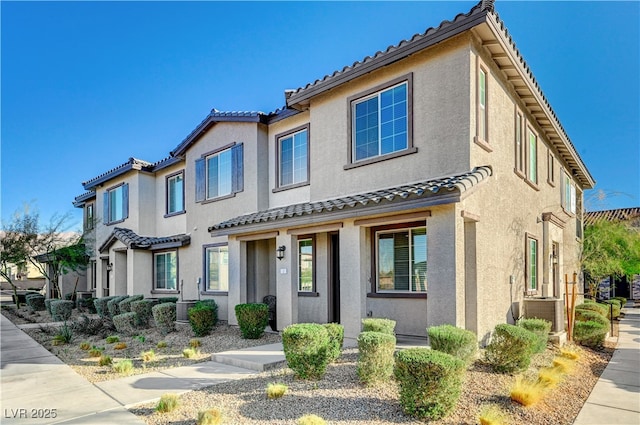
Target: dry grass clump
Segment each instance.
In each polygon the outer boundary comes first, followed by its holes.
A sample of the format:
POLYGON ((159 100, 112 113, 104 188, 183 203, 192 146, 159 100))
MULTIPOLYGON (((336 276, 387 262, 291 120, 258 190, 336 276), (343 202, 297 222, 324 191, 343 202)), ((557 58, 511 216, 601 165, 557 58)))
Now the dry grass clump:
POLYGON ((199 350, 195 348, 187 348, 182 351, 184 358, 190 359, 195 357, 199 354, 199 350))
POLYGON ((532 406, 541 400, 545 392, 545 386, 538 380, 534 381, 518 376, 516 379, 515 384, 511 387, 510 396, 512 400, 526 407, 532 406))
POLYGON ((162 413, 167 413, 171 412, 176 409, 179 405, 179 399, 178 395, 171 393, 167 393, 162 395, 156 406, 155 411, 162 413))
POLYGON ((548 368, 543 368, 539 370, 538 375, 538 380, 547 387, 552 388, 556 386, 562 379, 562 372, 558 368, 552 367, 546 367, 548 368))
POLYGON ((122 350, 127 348, 127 344, 123 342, 118 342, 120 343, 115 344, 113 348, 116 350, 122 350))
POLYGON ((155 350, 149 350, 141 353, 141 357, 143 362, 148 362, 156 360, 156 355, 154 351, 155 350))
POLYGON ((560 348, 560 352, 561 356, 567 358, 571 360, 577 360, 579 359, 581 354, 580 352, 580 348, 575 346, 567 346, 560 348))
POLYGON ((196 348, 201 347, 201 342, 199 339, 195 338, 194 338, 189 341, 189 346, 192 348, 196 348))
POLYGON ((478 419, 479 425, 505 425, 509 424, 507 414, 498 406, 494 404, 490 405, 487 405, 482 408, 479 415, 478 419))
POLYGON ((115 372, 125 375, 130 375, 133 371, 134 367, 133 362, 129 359, 125 359, 119 361, 115 363, 113 363, 112 367, 115 372))
POLYGON ((553 367, 558 369, 561 373, 569 373, 574 370, 575 365, 573 361, 565 357, 555 357, 553 360, 553 367))
POLYGON ((288 388, 286 385, 279 383, 270 383, 267 388, 266 392, 269 399, 278 399, 284 396, 288 388))
POLYGON ((90 349, 91 349, 91 345, 87 342, 82 342, 79 346, 80 349, 86 351, 90 349))
POLYGON ((298 425, 326 425, 326 421, 322 418, 316 415, 312 414, 308 414, 301 417, 297 420, 298 425))
POLYGON ((199 425, 218 425, 222 423, 222 413, 217 409, 213 408, 198 412, 198 418, 196 424, 199 425))
POLYGON ((101 355, 99 359, 98 364, 101 366, 108 366, 112 364, 112 360, 111 356, 105 355, 101 355))

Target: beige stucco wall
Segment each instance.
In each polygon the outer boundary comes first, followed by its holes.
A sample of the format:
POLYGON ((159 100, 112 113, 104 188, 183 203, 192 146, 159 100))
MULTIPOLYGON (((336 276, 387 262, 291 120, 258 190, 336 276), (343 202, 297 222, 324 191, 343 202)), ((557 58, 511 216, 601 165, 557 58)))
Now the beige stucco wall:
MULTIPOLYGON (((181 214, 165 217, 166 213, 167 191, 167 176, 171 175, 184 170, 185 166, 184 161, 163 169, 156 173, 153 180, 155 196, 153 207, 147 213, 149 214, 154 213, 155 217, 155 230, 153 235, 162 236, 167 236, 186 233, 186 214, 181 214)), ((185 210, 188 198, 185 190, 185 210)), ((186 172, 183 178, 187 179, 186 172)))

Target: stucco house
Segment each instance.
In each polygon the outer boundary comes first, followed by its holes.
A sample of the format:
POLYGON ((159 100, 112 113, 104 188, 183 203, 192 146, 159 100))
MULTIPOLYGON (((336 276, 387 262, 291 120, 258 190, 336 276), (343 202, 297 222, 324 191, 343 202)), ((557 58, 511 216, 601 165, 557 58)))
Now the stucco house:
MULTIPOLYGON (((578 252, 582 229, 582 192, 595 183, 490 1, 479 3, 463 14, 298 89, 285 92, 286 106, 271 113, 213 111, 162 161, 152 163, 134 159, 83 183, 86 193, 75 199, 96 239, 92 277, 96 295, 138 293, 151 297, 177 293, 182 299, 215 298, 221 319, 236 324, 233 308, 238 303, 259 302, 267 295, 276 295, 278 329, 295 322, 341 322, 348 338, 357 337, 362 317, 386 317, 397 321, 396 333, 424 337, 428 326, 448 323, 474 331, 484 340, 497 323, 512 322, 524 313, 528 300, 548 300, 561 307, 565 289, 560 276, 578 271, 578 252)), ((565 329, 562 318, 553 327, 558 333, 565 329)))

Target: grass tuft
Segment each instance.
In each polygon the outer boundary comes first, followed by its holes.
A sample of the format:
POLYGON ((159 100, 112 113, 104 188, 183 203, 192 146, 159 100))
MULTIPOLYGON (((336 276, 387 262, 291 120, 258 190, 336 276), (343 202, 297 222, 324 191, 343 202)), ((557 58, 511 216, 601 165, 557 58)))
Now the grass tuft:
POLYGON ((550 367, 546 368, 539 369, 538 377, 538 381, 545 386, 551 388, 555 387, 562 379, 562 372, 558 369, 554 367, 550 367))
POLYGON ((555 357, 553 360, 553 367, 557 369, 561 373, 571 373, 575 366, 574 361, 569 359, 565 357, 555 357))
POLYGON ((308 414, 299 418, 297 422, 298 425, 325 425, 326 421, 322 418, 314 414, 308 414))
POLYGON ((288 388, 285 384, 277 383, 270 383, 267 388, 266 392, 269 399, 278 399, 284 396, 284 395, 288 389, 288 388))
POLYGON ((196 424, 199 425, 218 425, 222 423, 222 414, 219 409, 213 408, 198 412, 198 418, 196 424))
POLYGON ((106 343, 110 344, 119 342, 119 337, 114 335, 115 336, 108 336, 106 339, 106 343))
POLYGON ((183 356, 186 358, 190 359, 197 356, 199 354, 199 350, 195 348, 187 348, 183 350, 183 356))
POLYGON ((79 347, 82 350, 86 351, 91 349, 91 345, 87 342, 82 342, 79 347))
POLYGON ((171 393, 167 393, 162 395, 156 406, 156 411, 162 413, 168 413, 176 409, 179 405, 179 399, 178 395, 171 393))
POLYGON ((155 347, 159 349, 166 348, 168 345, 166 341, 159 341, 155 347))
POLYGON ((118 342, 120 343, 115 344, 113 348, 116 350, 122 350, 127 348, 127 344, 123 342, 118 342))
POLYGON ((190 340, 189 345, 192 348, 197 348, 201 346, 201 342, 199 339, 195 338, 194 338, 190 340))
POLYGON ((143 361, 144 362, 148 362, 156 360, 156 355, 154 351, 155 350, 150 350, 141 353, 141 357, 143 361))
POLYGON ((544 395, 545 390, 545 386, 538 381, 531 381, 519 376, 518 376, 514 385, 510 391, 510 396, 512 400, 526 407, 533 405, 540 401, 544 395))
POLYGON ((560 349, 561 356, 571 360, 577 360, 579 359, 581 355, 580 350, 578 347, 572 346, 565 346, 560 349))
POLYGON ((493 405, 487 405, 482 408, 479 415, 478 419, 479 425, 506 425, 508 422, 506 413, 499 408, 501 407, 491 404, 493 405))
POLYGON ((111 356, 105 355, 101 355, 98 363, 99 363, 100 366, 107 366, 112 365, 112 360, 111 356))
POLYGON ((115 363, 113 363, 112 367, 115 372, 125 375, 127 375, 131 374, 134 368, 133 363, 130 359, 125 359, 119 361, 115 363))

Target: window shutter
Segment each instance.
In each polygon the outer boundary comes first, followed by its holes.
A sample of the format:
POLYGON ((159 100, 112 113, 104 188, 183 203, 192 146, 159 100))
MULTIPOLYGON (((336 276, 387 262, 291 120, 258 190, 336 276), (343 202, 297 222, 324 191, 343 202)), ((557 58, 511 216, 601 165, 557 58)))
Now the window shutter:
POLYGON ((128 191, 129 186, 126 182, 123 186, 122 190, 123 202, 122 207, 123 209, 122 214, 122 218, 123 220, 128 218, 129 206, 129 189, 128 191))
POLYGON ((235 145, 232 149, 232 165, 233 169, 232 184, 232 192, 234 193, 243 191, 244 182, 243 175, 243 144, 241 143, 235 145))
POLYGON ((195 186, 195 202, 201 202, 205 200, 205 195, 206 189, 205 180, 206 176, 205 169, 205 158, 200 158, 195 160, 195 173, 196 177, 195 186))
POLYGON ((103 195, 103 221, 106 225, 110 222, 109 211, 109 192, 105 191, 103 195))

